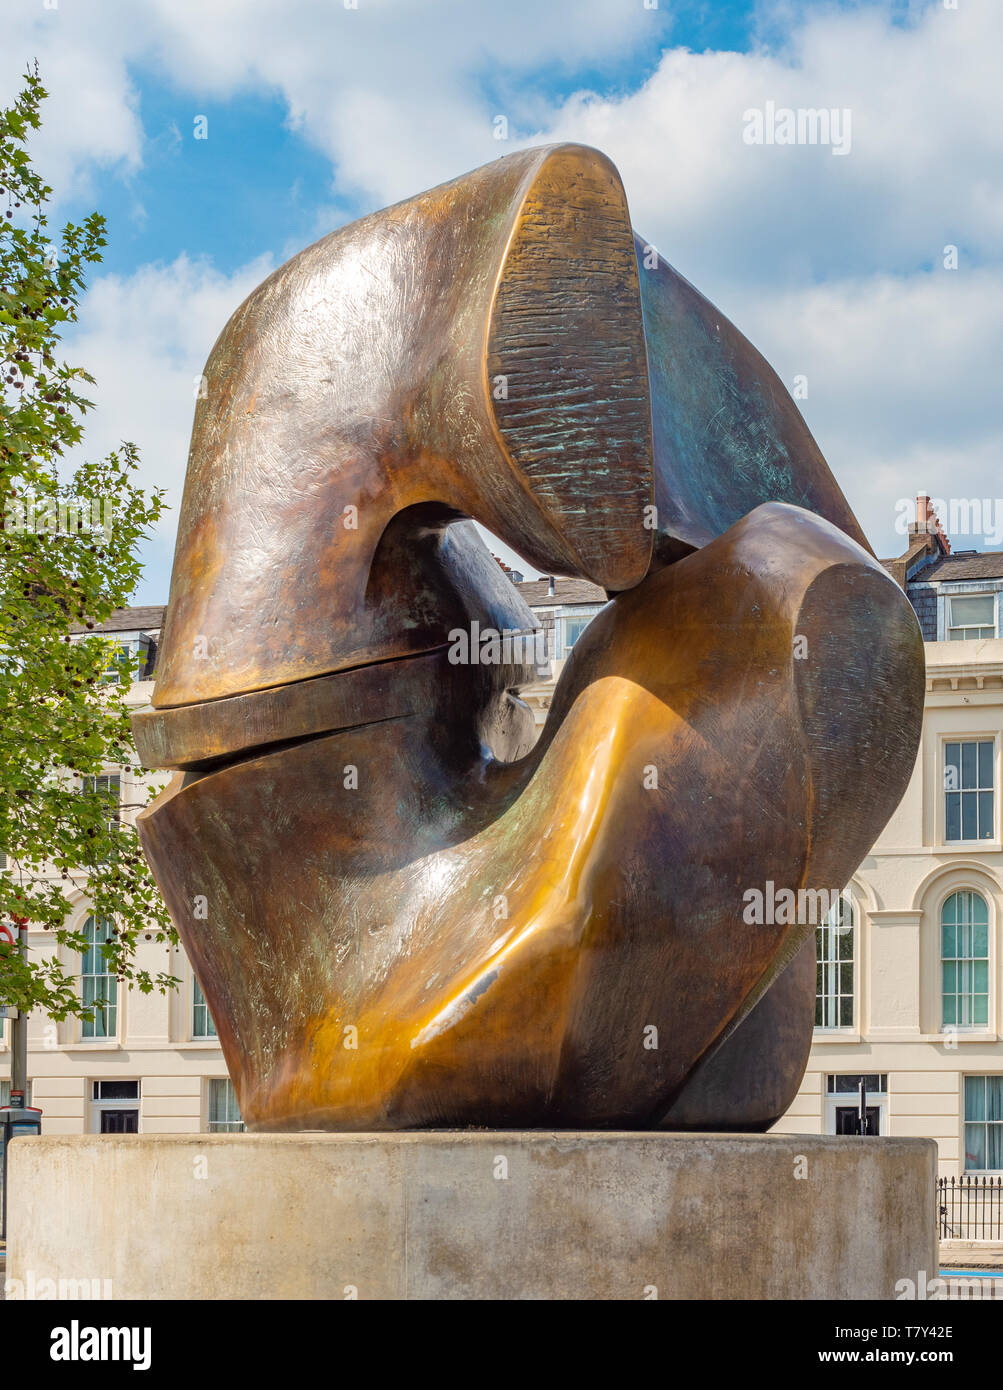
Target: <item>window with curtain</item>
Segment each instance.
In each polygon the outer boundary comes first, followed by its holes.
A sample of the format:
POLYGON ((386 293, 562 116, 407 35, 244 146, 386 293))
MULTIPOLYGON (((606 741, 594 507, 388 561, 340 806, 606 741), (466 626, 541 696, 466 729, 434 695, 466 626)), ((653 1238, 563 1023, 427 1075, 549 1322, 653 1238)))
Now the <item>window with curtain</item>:
POLYGON ((101 947, 112 939, 113 925, 109 920, 89 917, 82 931, 89 945, 82 959, 81 980, 81 998, 84 1005, 94 1009, 94 1019, 81 1021, 82 1037, 88 1039, 116 1037, 117 1027, 117 982, 110 970, 101 947))
POLYGON ((208 1083, 208 1118, 207 1127, 209 1132, 244 1132, 245 1126, 241 1119, 233 1085, 229 1078, 211 1078, 208 1083))
POLYGON ((1003 1170, 1003 1075, 965 1076, 965 1171, 977 1170, 990 1171, 1003 1170))
POLYGON ((193 975, 193 1005, 192 1034, 193 1038, 215 1038, 217 1034, 216 1028, 208 1008, 206 1000, 198 980, 193 975))
POLYGON ((817 977, 815 1027, 829 1029, 854 1027, 854 974, 855 940, 854 909, 849 897, 841 896, 816 930, 817 977))
POLYGON ((948 640, 962 640, 996 638, 996 599, 993 593, 975 595, 949 596, 947 600, 949 613, 948 626, 948 640))
POLYGON ((994 832, 994 741, 989 739, 946 742, 945 747, 944 783, 945 791, 945 838, 949 841, 992 840, 994 832))
POLYGON ((988 909, 985 900, 976 892, 960 891, 947 898, 941 911, 942 1005, 942 1022, 944 1027, 983 1027, 988 1025, 989 990, 988 909))

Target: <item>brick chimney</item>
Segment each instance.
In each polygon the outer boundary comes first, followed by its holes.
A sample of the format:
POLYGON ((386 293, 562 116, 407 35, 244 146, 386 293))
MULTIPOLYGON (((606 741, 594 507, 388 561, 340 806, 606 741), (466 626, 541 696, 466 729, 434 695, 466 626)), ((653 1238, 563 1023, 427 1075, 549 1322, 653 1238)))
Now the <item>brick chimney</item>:
POLYGON ((522 572, 516 570, 511 567, 496 555, 492 555, 496 562, 500 567, 508 579, 514 584, 522 583, 524 579, 522 572))
POLYGON ((929 494, 919 493, 916 497, 916 521, 908 527, 910 538, 921 535, 930 535, 936 537, 943 555, 950 554, 950 541, 943 529, 941 522, 932 506, 929 494))
POLYGON ((887 565, 890 574, 903 589, 916 572, 935 560, 950 554, 951 547, 950 542, 934 509, 929 494, 919 492, 916 497, 916 519, 908 527, 908 545, 905 552, 887 565))

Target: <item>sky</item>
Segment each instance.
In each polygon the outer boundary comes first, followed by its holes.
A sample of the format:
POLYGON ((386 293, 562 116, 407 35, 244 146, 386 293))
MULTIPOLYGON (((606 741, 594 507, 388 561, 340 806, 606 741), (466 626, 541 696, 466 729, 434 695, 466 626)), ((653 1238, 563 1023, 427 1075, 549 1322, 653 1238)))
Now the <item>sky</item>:
POLYGON ((874 4, 770 0, 419 0, 4 0, 0 101, 11 100, 26 62, 36 58, 50 96, 32 155, 54 191, 53 223, 100 210, 109 220, 109 244, 66 341, 66 357, 96 376, 84 450, 97 457, 127 438, 140 447, 142 483, 166 487, 170 508, 143 551, 147 569, 135 602, 165 602, 197 383, 214 340, 237 305, 273 269, 310 242, 363 215, 525 146, 569 139, 602 148, 621 170, 635 229, 749 336, 786 383, 879 555, 902 552, 902 502, 922 490, 943 500, 985 499, 982 533, 954 535, 955 550, 998 545, 1003 537, 1000 364, 1003 358, 1003 4, 998 0, 874 0, 874 4), (769 141, 769 113, 821 108, 839 113, 829 144, 769 141))

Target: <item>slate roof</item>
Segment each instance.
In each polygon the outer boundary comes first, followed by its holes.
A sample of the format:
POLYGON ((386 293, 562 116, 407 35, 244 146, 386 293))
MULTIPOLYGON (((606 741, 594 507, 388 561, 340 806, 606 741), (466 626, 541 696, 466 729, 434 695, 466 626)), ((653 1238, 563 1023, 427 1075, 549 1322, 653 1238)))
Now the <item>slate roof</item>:
POLYGON ((1003 579, 1003 550, 969 555, 960 554, 943 557, 914 575, 915 582, 960 582, 990 579, 1003 579))
MULTIPOLYGON (((129 607, 116 610, 108 620, 95 626, 91 631, 98 633, 107 633, 137 631, 154 631, 162 629, 166 605, 129 607)), ((89 630, 82 624, 73 624, 71 630, 75 632, 83 632, 89 630)))
POLYGON ((538 580, 521 582, 514 585, 529 607, 552 606, 569 606, 577 604, 603 604, 607 602, 607 595, 601 587, 586 580, 575 578, 554 578, 555 591, 553 595, 548 593, 549 582, 547 578, 538 580))
MULTIPOLYGON (((937 641, 937 596, 934 590, 918 587, 930 584, 968 582, 1003 579, 1003 551, 978 553, 961 553, 938 557, 929 564, 912 573, 906 583, 906 593, 916 613, 925 642, 937 641)), ((898 560, 881 560, 881 564, 894 575, 898 560)))

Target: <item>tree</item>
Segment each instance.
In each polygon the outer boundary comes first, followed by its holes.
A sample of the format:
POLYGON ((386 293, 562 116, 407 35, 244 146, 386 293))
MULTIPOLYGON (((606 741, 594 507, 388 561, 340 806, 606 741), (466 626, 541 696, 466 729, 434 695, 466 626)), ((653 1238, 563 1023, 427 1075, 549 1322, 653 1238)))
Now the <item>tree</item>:
MULTIPOLYGON (((62 326, 75 322, 87 267, 100 262, 105 239, 105 220, 95 213, 50 239, 45 208, 52 191, 33 169, 27 146, 45 96, 36 67, 27 71, 18 99, 0 114, 0 586, 0 845, 7 867, 0 875, 0 921, 24 919, 76 953, 88 949, 87 938, 65 926, 72 906, 67 894, 86 874, 86 891, 95 915, 112 923, 109 942, 100 947, 110 973, 146 992, 176 984, 168 974, 152 975, 134 965, 138 933, 153 930, 162 942, 176 939, 132 827, 121 820, 98 779, 111 765, 138 770, 124 698, 135 664, 122 662, 94 629, 130 600, 141 572, 137 546, 164 506, 160 489, 145 493, 136 486, 137 450, 129 443, 99 461, 69 467, 63 456, 83 438, 82 418, 92 404, 78 392, 94 378, 58 358, 62 326)), ((24 962, 0 937, 0 1003, 44 1011, 52 1018, 93 1017, 93 1009, 81 1004, 75 975, 56 959, 24 962)))

